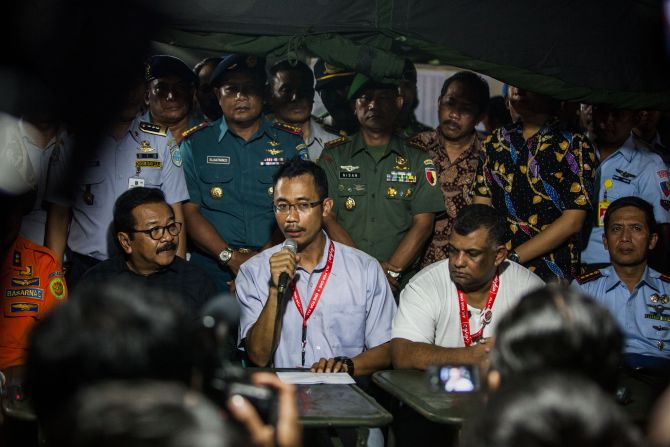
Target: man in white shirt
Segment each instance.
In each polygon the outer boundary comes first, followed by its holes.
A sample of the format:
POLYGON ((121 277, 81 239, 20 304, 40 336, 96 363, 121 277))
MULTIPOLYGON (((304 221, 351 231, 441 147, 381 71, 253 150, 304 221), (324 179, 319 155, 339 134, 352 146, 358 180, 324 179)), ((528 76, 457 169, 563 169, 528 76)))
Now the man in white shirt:
POLYGON ((431 265, 421 271, 412 279, 401 293, 399 310, 393 322, 391 349, 394 368, 406 368, 425 369, 428 365, 443 363, 480 363, 486 359, 492 343, 485 341, 493 335, 497 321, 526 293, 543 285, 543 281, 536 275, 517 263, 506 260, 508 252, 505 246, 505 221, 494 208, 483 205, 469 205, 461 210, 457 216, 450 236, 448 250, 449 258, 431 265))

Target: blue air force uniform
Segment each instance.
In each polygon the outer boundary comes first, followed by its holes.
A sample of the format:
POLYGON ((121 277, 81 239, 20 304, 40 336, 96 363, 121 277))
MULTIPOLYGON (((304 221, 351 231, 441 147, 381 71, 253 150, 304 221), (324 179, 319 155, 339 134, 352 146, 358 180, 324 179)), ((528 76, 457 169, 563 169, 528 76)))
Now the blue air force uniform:
POLYGON ((640 356, 663 359, 659 362, 670 364, 670 277, 647 267, 640 281, 632 294, 618 276, 614 267, 610 266, 581 276, 574 281, 572 285, 591 296, 600 304, 609 309, 625 335, 624 353, 628 359, 632 359, 633 364, 646 361, 640 356))
POLYGON ((571 285, 591 296, 611 312, 624 334, 624 364, 618 374, 619 389, 618 394, 625 405, 623 410, 635 421, 645 421, 658 398, 670 383, 670 277, 647 267, 632 294, 618 276, 613 266, 598 270, 594 270, 576 279, 571 285))
MULTIPOLYGON (((280 165, 297 155, 307 159, 307 152, 299 128, 279 123, 272 124, 265 117, 261 117, 260 129, 247 141, 238 136, 228 128, 225 118, 198 126, 182 142, 182 154, 186 179, 191 202, 199 205, 201 213, 214 227, 222 238, 234 249, 240 248, 259 249, 270 239, 275 219, 272 207, 273 200, 272 177, 280 165)), ((213 275, 219 288, 223 290, 232 276, 228 269, 222 268, 216 260, 194 247, 191 260, 200 265, 213 275)))
MULTIPOLYGON (((57 185, 50 185, 51 194, 45 200, 72 208, 72 219, 68 241, 69 248, 74 252, 100 260, 104 260, 114 253, 115 243, 110 227, 113 220, 113 209, 115 201, 120 195, 131 187, 140 186, 159 188, 164 192, 168 204, 178 203, 188 199, 188 193, 181 165, 181 157, 176 145, 170 145, 171 136, 164 126, 143 121, 138 117, 133 121, 126 134, 117 140, 107 135, 101 146, 89 160, 76 182, 74 193, 64 195, 57 185)), ((56 169, 65 173, 68 166, 72 166, 71 152, 58 158, 56 169)))
POLYGON ((660 156, 643 148, 638 148, 631 137, 616 151, 600 163, 596 172, 596 197, 593 202, 597 212, 595 225, 590 234, 588 244, 581 254, 581 262, 585 264, 594 264, 609 263, 609 253, 605 250, 602 239, 605 211, 610 203, 619 198, 629 196, 634 196, 644 199, 653 206, 655 218, 658 224, 670 223, 670 186, 668 172, 660 156))

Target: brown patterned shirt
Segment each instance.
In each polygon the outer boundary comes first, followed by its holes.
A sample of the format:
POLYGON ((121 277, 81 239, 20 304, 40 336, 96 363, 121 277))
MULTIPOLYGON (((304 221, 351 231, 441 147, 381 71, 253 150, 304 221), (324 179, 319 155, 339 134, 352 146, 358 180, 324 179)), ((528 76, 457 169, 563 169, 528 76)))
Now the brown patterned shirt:
POLYGON ((439 130, 430 130, 418 134, 407 143, 423 146, 432 158, 438 175, 438 180, 443 194, 446 212, 436 218, 434 232, 422 261, 422 267, 447 258, 447 249, 448 239, 454 219, 459 211, 471 202, 469 192, 474 180, 480 157, 481 145, 479 138, 475 136, 472 145, 467 149, 455 160, 451 161, 444 148, 444 140, 439 130))

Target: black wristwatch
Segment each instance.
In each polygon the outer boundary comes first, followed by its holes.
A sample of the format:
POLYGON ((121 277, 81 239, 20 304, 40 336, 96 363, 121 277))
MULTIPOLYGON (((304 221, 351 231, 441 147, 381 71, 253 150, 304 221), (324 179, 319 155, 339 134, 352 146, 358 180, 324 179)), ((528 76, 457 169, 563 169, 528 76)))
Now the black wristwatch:
POLYGON ((353 377, 354 373, 354 364, 352 359, 348 357, 344 356, 338 356, 333 359, 337 362, 342 362, 346 367, 346 371, 344 371, 353 377))
POLYGON ((518 254, 514 250, 510 250, 508 254, 507 259, 516 263, 520 264, 520 258, 518 254))

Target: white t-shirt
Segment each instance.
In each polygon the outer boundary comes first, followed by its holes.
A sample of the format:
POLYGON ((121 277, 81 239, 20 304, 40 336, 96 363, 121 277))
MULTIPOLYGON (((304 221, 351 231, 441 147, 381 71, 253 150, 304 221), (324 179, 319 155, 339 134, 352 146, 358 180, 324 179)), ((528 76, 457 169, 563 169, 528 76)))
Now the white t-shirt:
MULTIPOLYGON (((392 338, 403 338, 411 341, 433 344, 444 347, 465 347, 460 322, 458 297, 456 285, 450 280, 448 259, 434 263, 422 270, 410 281, 400 294, 399 308, 393 323, 392 338)), ((493 316, 491 323, 485 327, 483 337, 491 337, 494 333, 497 321, 527 293, 544 285, 543 281, 536 275, 521 265, 505 260, 499 268, 500 276, 500 286, 492 308, 493 316)), ((477 332, 481 326, 480 316, 483 310, 468 306, 470 329, 471 334, 477 332)))

